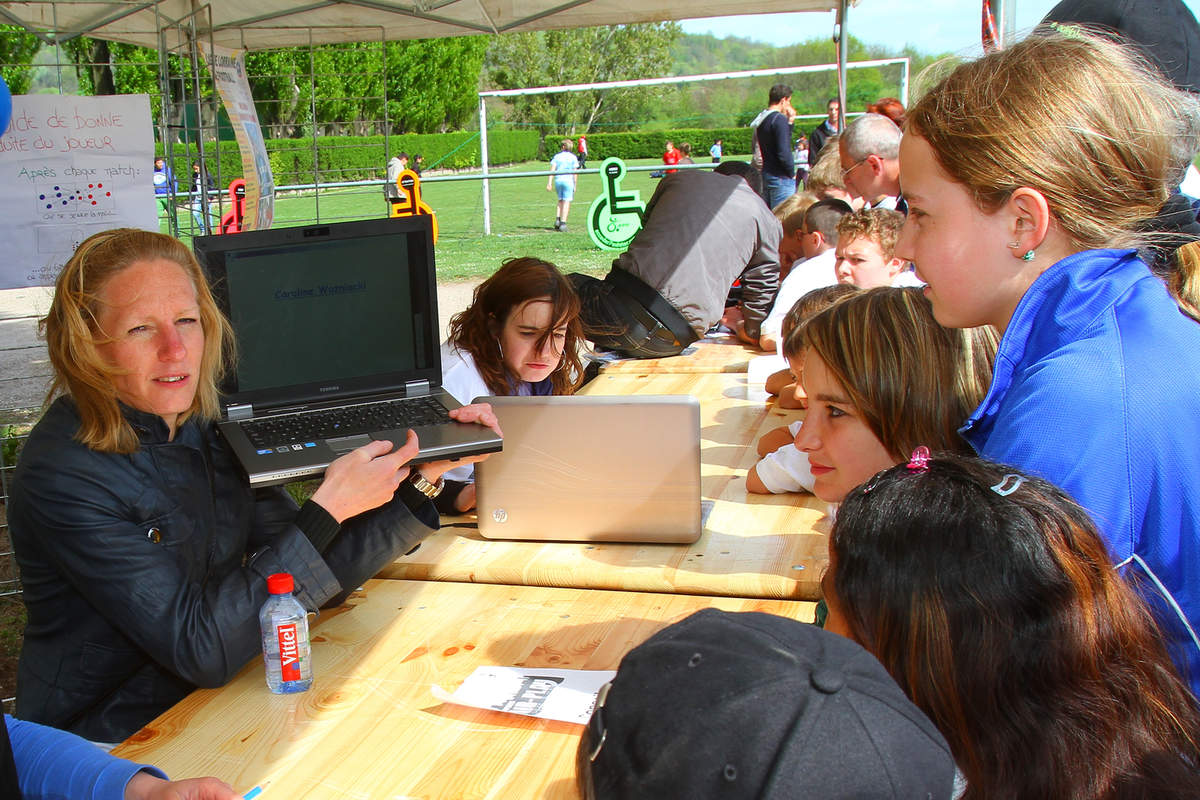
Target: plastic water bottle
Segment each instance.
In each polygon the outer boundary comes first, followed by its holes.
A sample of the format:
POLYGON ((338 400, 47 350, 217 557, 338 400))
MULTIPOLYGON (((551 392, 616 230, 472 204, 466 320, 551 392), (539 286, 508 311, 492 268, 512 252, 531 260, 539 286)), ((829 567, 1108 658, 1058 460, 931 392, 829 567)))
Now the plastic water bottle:
POLYGON ((294 581, 289 573, 277 573, 267 577, 267 586, 271 596, 264 604, 259 614, 268 689, 275 694, 303 692, 311 687, 312 673, 309 636, 306 610, 293 596, 294 581))

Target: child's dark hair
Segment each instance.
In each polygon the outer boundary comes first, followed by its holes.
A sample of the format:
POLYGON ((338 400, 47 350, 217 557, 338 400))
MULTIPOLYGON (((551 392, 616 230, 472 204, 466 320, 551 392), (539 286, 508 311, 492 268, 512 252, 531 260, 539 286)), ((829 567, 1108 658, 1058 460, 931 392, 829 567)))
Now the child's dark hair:
POLYGON ((802 336, 796 336, 794 342, 792 334, 797 332, 804 320, 829 307, 842 298, 860 292, 860 288, 851 284, 839 283, 811 290, 796 301, 781 322, 781 336, 784 342, 783 355, 787 358, 795 358, 803 349, 802 336))
POLYGON ((1114 570, 1106 549, 1088 514, 1057 487, 1012 468, 969 457, 937 455, 922 465, 911 462, 881 472, 845 496, 831 534, 828 601, 854 639, 872 652, 945 736, 969 786, 964 799, 1200 797, 1199 715, 1193 698, 1176 673, 1148 607, 1114 570))

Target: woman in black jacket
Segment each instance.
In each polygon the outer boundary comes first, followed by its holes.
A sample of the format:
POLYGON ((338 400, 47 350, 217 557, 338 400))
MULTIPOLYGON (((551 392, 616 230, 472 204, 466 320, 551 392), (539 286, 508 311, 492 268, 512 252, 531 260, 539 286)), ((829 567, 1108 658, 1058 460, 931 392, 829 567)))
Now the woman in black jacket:
MULTIPOLYGON (((9 508, 9 524, 23 581, 28 620, 18 674, 17 715, 104 742, 121 741, 196 688, 221 686, 261 651, 257 614, 267 595, 265 576, 279 571, 293 574, 298 598, 310 611, 339 600, 438 527, 438 516, 427 496, 451 462, 406 466, 419 447, 412 431, 396 452, 388 442, 373 442, 334 461, 311 499, 298 508, 283 488, 251 489, 212 423, 218 412, 217 380, 231 354, 231 333, 191 252, 175 238, 122 228, 94 235, 80 245, 57 279, 55 297, 43 326, 55 375, 49 408, 30 436, 16 471, 9 508)), ((455 419, 496 426, 489 407, 475 406, 451 412, 455 419)))

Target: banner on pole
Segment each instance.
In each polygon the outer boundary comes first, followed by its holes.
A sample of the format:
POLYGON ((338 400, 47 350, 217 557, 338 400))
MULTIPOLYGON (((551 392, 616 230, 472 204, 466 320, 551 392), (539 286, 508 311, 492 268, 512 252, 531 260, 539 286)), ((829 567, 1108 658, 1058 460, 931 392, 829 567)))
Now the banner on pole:
POLYGON ((214 45, 211 52, 204 50, 216 86, 231 122, 241 155, 245 183, 245 215, 241 230, 261 230, 269 228, 273 221, 274 181, 256 109, 246 76, 244 52, 214 45))

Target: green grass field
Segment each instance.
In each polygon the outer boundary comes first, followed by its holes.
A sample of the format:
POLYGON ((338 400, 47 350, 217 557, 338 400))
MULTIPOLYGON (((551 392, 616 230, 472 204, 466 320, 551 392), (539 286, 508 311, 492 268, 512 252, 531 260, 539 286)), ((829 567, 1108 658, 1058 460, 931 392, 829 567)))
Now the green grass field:
MULTIPOLYGON (((484 235, 481 181, 422 182, 422 198, 437 214, 439 236, 436 253, 439 282, 471 281, 490 275, 507 258, 530 255, 554 262, 564 273, 579 271, 602 276, 616 254, 598 249, 591 241, 582 225, 588 208, 601 191, 600 175, 594 174, 579 175, 575 199, 571 207, 568 232, 553 231, 556 198, 554 193, 546 190, 546 176, 491 180, 492 235, 484 235)), ((301 193, 281 193, 275 200, 275 227, 320 221, 329 222, 384 216, 386 207, 380 187, 340 188, 301 193)), ((658 182, 646 172, 629 173, 622 184, 622 191, 638 190, 643 203, 649 200, 658 182)), ((186 204, 178 211, 181 238, 189 243, 193 222, 186 204)), ((546 170, 544 162, 532 162, 500 168, 497 173, 546 170)), ((629 162, 631 166, 661 164, 653 159, 629 162)), ((590 161, 589 168, 598 168, 600 161, 590 161)))

